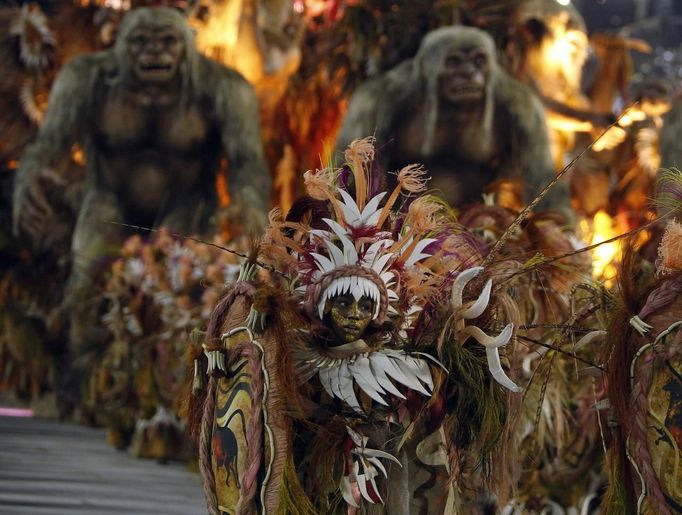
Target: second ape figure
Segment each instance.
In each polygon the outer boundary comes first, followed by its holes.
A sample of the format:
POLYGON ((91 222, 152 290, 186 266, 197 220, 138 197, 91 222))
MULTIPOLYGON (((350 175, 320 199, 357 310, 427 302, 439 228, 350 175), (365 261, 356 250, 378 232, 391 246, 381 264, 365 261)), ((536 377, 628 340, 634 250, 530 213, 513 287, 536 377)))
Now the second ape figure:
MULTIPOLYGON (((409 163, 416 162, 423 163, 433 179, 429 186, 441 191, 450 204, 458 207, 480 199, 487 185, 497 181, 510 183, 517 192, 512 201, 505 201, 509 207, 518 207, 522 201, 530 202, 555 173, 550 152, 543 108, 539 101, 528 88, 514 79, 498 66, 493 39, 482 30, 466 27, 445 27, 429 33, 424 39, 416 56, 359 88, 353 96, 337 143, 337 149, 343 149, 354 139, 367 134, 375 134, 385 170, 396 170, 409 163)), ((569 202, 565 185, 559 184, 546 197, 541 206, 567 211, 569 202)))

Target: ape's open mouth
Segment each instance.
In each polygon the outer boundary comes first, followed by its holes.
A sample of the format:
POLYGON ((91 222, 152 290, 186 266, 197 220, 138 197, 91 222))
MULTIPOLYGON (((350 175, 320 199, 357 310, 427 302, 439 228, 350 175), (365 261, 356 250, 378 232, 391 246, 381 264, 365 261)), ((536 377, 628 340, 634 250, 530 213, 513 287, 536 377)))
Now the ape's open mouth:
POLYGON ((476 95, 481 95, 484 91, 482 87, 478 85, 472 84, 465 84, 461 85, 455 85, 451 87, 452 94, 457 95, 471 96, 476 95))
POLYGON ((449 83, 441 93, 444 94, 444 98, 454 102, 467 102, 478 101, 485 97, 485 86, 472 81, 450 81, 449 83))
POLYGON ((172 71, 173 67, 172 65, 167 63, 153 62, 147 63, 141 63, 139 67, 142 72, 149 73, 168 73, 172 71))
POLYGON ((175 75, 177 71, 177 67, 172 62, 154 61, 143 61, 138 62, 137 71, 138 78, 143 81, 158 82, 165 82, 172 79, 175 75))

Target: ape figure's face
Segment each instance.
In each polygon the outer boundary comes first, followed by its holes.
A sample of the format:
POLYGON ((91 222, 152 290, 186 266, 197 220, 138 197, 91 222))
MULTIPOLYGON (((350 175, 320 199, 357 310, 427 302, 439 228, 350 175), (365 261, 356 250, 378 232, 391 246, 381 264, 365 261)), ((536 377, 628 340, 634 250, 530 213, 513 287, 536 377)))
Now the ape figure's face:
POLYGON ((357 340, 362 337, 373 318, 375 305, 373 301, 368 297, 364 296, 357 300, 350 294, 343 294, 335 297, 328 301, 327 308, 329 310, 327 322, 338 340, 343 343, 349 343, 357 340))
POLYGON ((438 78, 439 98, 450 103, 477 102, 484 98, 491 71, 491 58, 485 50, 479 46, 462 45, 464 46, 453 46, 446 54, 443 61, 443 65, 438 78))
POLYGON ((182 33, 178 28, 171 24, 150 24, 139 24, 126 37, 126 48, 134 77, 141 82, 161 83, 169 81, 178 76, 180 65, 185 55, 185 46, 182 33))

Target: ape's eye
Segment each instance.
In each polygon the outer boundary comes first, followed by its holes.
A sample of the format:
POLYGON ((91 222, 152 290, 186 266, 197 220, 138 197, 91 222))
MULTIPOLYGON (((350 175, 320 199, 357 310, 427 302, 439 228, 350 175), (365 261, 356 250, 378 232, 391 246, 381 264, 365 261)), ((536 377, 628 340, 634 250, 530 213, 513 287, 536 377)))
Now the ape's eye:
POLYGON ((477 55, 474 59, 474 63, 477 67, 481 67, 486 64, 486 60, 485 56, 481 55, 477 55))
POLYGON ((446 60, 446 66, 451 68, 455 68, 461 65, 462 61, 459 57, 453 57, 448 57, 446 60))
POLYGON ((177 39, 175 36, 167 36, 163 38, 163 42, 165 46, 172 46, 176 44, 178 40, 177 39))
POLYGON ((136 36, 132 38, 131 37, 130 43, 136 46, 145 46, 148 42, 148 38, 147 38, 143 36, 136 36))

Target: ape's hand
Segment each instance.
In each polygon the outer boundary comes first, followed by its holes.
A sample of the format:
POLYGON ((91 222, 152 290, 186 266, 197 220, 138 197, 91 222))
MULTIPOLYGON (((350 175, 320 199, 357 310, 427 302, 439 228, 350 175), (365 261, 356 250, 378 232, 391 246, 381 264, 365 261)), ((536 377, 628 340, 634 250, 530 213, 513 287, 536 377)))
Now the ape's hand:
POLYGON ((235 225, 239 227, 241 234, 251 237, 259 236, 263 233, 268 221, 267 215, 269 206, 265 198, 269 197, 269 190, 265 196, 262 192, 256 192, 251 186, 242 188, 238 195, 227 208, 221 211, 220 216, 226 218, 230 225, 235 225))
POLYGON ((26 234, 36 246, 44 246, 49 243, 50 223, 57 215, 45 192, 52 188, 65 185, 66 180, 51 168, 42 168, 39 172, 29 177, 17 178, 13 196, 13 231, 15 235, 22 233, 26 234))
POLYGON ((242 222, 245 234, 252 235, 261 235, 265 229, 268 221, 266 212, 253 205, 246 205, 241 211, 240 217, 242 222))
POLYGON ((236 232, 242 236, 253 237, 259 237, 263 232, 267 223, 267 215, 257 208, 252 205, 240 202, 231 203, 226 209, 221 209, 218 215, 218 219, 227 220, 229 226, 236 228, 236 232))

